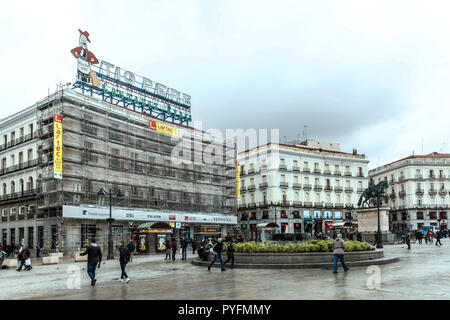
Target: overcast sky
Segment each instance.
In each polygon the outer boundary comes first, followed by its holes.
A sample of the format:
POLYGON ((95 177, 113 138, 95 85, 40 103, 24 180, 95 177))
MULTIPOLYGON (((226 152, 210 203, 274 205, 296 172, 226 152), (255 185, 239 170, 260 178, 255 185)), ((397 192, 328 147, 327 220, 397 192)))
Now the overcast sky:
POLYGON ((2 39, 0 43, 0 114, 2 118, 31 105, 56 89, 56 83, 74 82, 77 63, 69 51, 78 45, 78 28, 89 31, 91 42, 88 47, 98 58, 192 95, 192 119, 203 121, 203 129, 214 128, 279 128, 281 141, 302 138, 305 124, 309 138, 341 143, 342 151, 351 152, 354 147, 369 157, 371 168, 413 154, 422 154, 422 138, 423 153, 450 151, 450 111, 450 25, 448 1, 342 1, 262 1, 229 0, 217 1, 107 1, 3 1, 0 16, 2 39))

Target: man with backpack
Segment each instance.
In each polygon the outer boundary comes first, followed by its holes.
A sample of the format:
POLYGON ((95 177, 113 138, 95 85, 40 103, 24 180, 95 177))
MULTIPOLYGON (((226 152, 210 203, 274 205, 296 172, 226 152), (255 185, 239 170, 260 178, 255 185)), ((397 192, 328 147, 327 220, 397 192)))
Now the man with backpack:
POLYGON ((118 278, 118 281, 123 282, 125 278, 125 283, 128 283, 130 279, 129 278, 125 271, 126 265, 130 260, 131 255, 129 250, 127 246, 124 245, 124 241, 120 241, 119 246, 120 257, 119 259, 121 270, 121 276, 119 280, 118 278))

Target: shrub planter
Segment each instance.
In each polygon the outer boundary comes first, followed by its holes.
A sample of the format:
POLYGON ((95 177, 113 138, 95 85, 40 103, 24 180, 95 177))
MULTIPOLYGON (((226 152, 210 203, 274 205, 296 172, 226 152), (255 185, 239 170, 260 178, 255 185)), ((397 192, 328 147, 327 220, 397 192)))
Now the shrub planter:
MULTIPOLYGON (((235 261, 234 268, 275 269, 294 269, 323 268, 328 269, 332 268, 333 256, 333 252, 315 252, 311 253, 235 253, 235 261)), ((399 260, 398 258, 384 258, 384 250, 371 250, 369 251, 345 252, 345 258, 346 264, 350 267, 377 265, 385 264, 395 262, 399 260)), ((192 263, 196 265, 206 266, 210 263, 199 259, 195 259, 192 263)), ((218 260, 213 266, 221 266, 218 260)), ((226 253, 224 257, 226 260, 226 253)))

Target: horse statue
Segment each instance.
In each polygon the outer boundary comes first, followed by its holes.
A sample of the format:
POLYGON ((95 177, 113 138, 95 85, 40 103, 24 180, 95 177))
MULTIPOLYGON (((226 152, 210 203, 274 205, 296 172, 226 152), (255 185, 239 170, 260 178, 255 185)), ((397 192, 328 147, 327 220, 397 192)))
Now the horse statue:
POLYGON ((382 181, 377 184, 379 185, 375 185, 373 179, 370 179, 369 185, 367 189, 364 190, 358 202, 358 206, 363 208, 366 204, 368 208, 369 206, 369 201, 372 199, 376 199, 377 195, 381 197, 383 196, 385 191, 388 187, 388 183, 386 181, 382 181))

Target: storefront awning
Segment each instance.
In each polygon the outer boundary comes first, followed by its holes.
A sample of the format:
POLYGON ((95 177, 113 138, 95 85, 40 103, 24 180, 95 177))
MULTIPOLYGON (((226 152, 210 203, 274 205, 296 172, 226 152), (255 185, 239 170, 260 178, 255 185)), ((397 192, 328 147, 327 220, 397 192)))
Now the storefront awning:
POLYGON ((279 227, 276 223, 272 222, 268 223, 260 223, 255 226, 258 228, 270 228, 279 227))
POLYGON ((333 227, 340 227, 344 226, 344 222, 334 222, 333 225, 333 227))
POLYGON ((167 223, 163 222, 146 222, 148 223, 144 223, 138 226, 138 229, 148 229, 152 228, 159 229, 169 229, 173 228, 167 223))
POLYGON ((325 221, 325 227, 330 227, 328 228, 333 227, 333 222, 331 221, 325 221))

